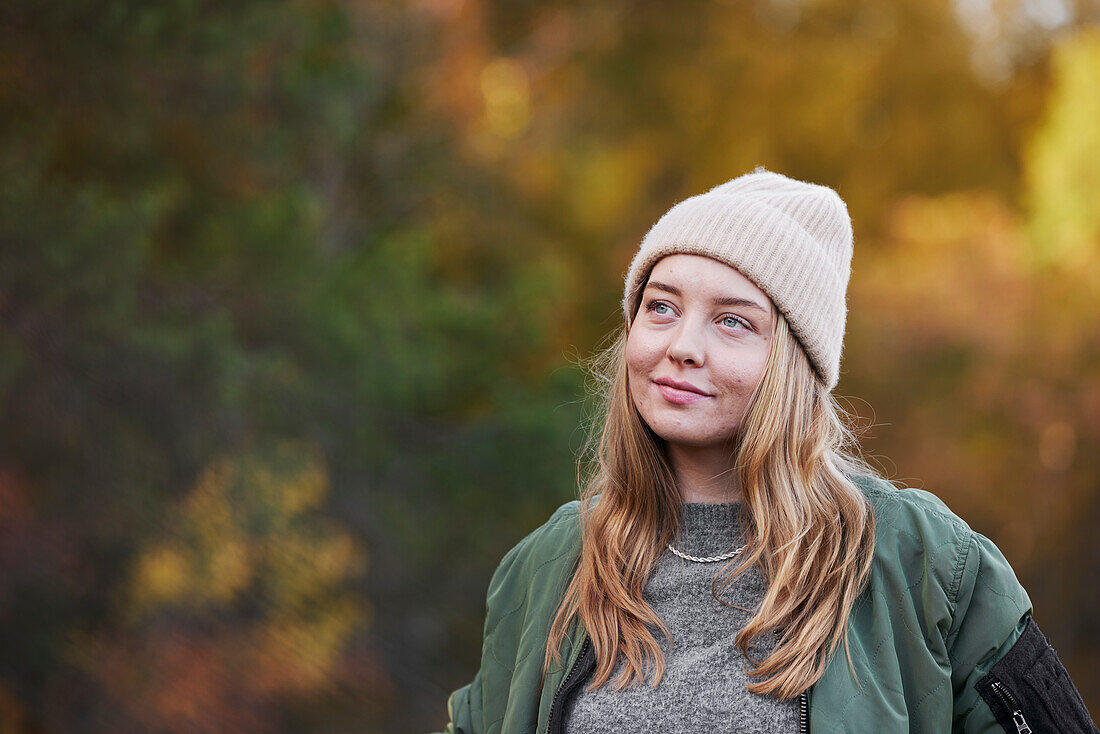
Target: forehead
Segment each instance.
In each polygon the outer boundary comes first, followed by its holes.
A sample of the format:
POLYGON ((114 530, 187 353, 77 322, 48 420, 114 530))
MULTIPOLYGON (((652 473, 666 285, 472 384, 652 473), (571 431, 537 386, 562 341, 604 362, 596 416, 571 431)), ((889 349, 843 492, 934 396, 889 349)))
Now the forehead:
POLYGON ((684 297, 699 296, 704 298, 730 296, 752 298, 770 306, 770 299, 759 287, 734 267, 705 256, 686 254, 675 254, 664 257, 654 265, 647 282, 647 288, 653 283, 660 283, 673 286, 682 293, 684 297))

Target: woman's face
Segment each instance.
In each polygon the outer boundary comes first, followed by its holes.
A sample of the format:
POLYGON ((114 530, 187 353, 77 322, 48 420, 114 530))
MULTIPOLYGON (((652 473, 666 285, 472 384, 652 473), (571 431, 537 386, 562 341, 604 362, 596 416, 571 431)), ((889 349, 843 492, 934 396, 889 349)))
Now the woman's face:
POLYGON ((728 444, 737 434, 753 392, 761 378, 769 351, 775 308, 769 299, 757 286, 732 267, 703 256, 678 254, 664 257, 653 268, 627 337, 626 356, 630 393, 643 419, 656 434, 670 443, 698 447, 728 444))

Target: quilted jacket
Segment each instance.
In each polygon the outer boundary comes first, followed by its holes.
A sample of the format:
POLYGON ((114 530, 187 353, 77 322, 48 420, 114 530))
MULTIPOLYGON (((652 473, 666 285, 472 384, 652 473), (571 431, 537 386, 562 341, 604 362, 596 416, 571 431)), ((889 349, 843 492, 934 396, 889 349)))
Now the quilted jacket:
MULTIPOLYGON (((930 492, 897 488, 879 478, 853 477, 872 504, 876 517, 875 553, 869 582, 851 612, 848 634, 854 677, 842 651, 834 656, 822 678, 809 691, 803 728, 816 734, 850 732, 1096 732, 1084 704, 1054 652, 1031 619, 1031 602, 1006 560, 991 541, 971 529, 930 492)), ((563 666, 555 666, 543 677, 542 664, 550 624, 580 553, 578 501, 561 506, 545 524, 520 541, 502 560, 489 586, 481 667, 472 681, 449 698, 448 734, 541 734, 561 728, 563 694, 583 682, 592 655, 584 655, 587 632, 575 622, 562 647, 563 666)))

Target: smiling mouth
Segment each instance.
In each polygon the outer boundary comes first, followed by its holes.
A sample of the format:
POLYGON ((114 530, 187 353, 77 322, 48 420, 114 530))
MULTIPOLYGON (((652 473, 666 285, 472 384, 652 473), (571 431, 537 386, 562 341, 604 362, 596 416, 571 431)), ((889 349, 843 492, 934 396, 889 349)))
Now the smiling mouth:
POLYGON ((683 405, 692 403, 710 397, 701 393, 689 390, 677 388, 666 384, 658 383, 654 383, 664 399, 671 403, 683 405))

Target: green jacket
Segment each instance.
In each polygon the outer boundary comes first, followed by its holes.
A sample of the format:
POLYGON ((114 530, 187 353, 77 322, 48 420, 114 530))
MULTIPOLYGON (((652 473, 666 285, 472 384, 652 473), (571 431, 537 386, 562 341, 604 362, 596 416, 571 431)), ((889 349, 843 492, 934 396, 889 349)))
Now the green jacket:
MULTIPOLYGON (((809 727, 812 732, 1004 732, 976 683, 1012 648, 1028 626, 1032 604, 1006 560, 992 542, 972 530, 930 492, 898 488, 877 478, 854 478, 869 499, 876 515, 875 553, 869 583, 851 612, 848 638, 855 679, 841 650, 809 693, 809 727)), ((543 679, 542 667, 549 626, 579 556, 579 502, 562 505, 545 524, 520 541, 502 560, 489 586, 481 667, 471 683, 452 694, 449 703, 451 734, 545 734, 555 695, 578 656, 588 633, 576 623, 562 648, 563 667, 554 666, 543 679)))

